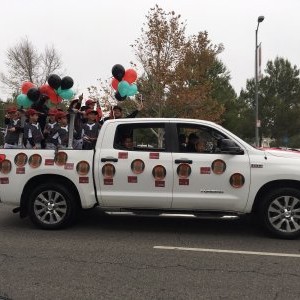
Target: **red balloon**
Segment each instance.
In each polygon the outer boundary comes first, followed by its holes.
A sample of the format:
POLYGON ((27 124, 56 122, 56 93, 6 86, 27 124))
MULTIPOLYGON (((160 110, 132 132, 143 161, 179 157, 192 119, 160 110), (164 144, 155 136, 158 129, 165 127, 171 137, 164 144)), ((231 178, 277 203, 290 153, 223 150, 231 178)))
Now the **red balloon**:
POLYGON ((34 88, 32 87, 37 87, 31 82, 27 82, 29 81, 23 83, 21 88, 22 94, 25 94, 26 95, 29 89, 34 88))
POLYGON ((125 74, 122 80, 124 80, 131 84, 132 83, 134 83, 137 79, 137 72, 133 69, 127 69, 125 72, 125 74))
POLYGON ((113 78, 111 84, 114 90, 117 90, 119 82, 116 78, 113 78))
POLYGON ((41 93, 42 94, 46 94, 50 99, 51 103, 56 104, 60 103, 62 100, 62 98, 56 93, 54 89, 49 86, 48 84, 43 84, 39 89, 41 93))

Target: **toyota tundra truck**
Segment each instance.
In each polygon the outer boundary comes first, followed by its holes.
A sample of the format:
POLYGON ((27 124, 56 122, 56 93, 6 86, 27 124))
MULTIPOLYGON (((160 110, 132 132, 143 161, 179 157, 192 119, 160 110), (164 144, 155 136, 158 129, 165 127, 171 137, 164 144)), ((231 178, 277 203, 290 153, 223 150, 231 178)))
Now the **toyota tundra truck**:
POLYGON ((100 130, 95 149, 91 150, 56 149, 52 150, 40 149, 0 149, 0 202, 13 206, 13 211, 19 213, 21 218, 28 216, 35 225, 44 229, 57 229, 67 226, 75 220, 78 211, 98 207, 107 213, 125 212, 135 215, 165 216, 170 214, 184 216, 227 218, 253 214, 267 232, 281 238, 289 239, 299 237, 300 233, 300 156, 298 152, 263 150, 254 148, 220 125, 208 121, 188 119, 162 118, 139 118, 135 119, 118 119, 106 121, 100 130), (131 147, 123 143, 124 138, 131 138, 131 147))

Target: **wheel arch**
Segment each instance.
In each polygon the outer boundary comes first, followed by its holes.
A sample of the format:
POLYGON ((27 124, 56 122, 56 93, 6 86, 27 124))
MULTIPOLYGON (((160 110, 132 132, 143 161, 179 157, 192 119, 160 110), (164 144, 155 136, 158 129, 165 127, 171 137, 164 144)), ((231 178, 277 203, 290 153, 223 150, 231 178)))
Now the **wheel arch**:
POLYGON ((255 213, 257 213, 259 208, 259 205, 261 200, 270 190, 282 188, 292 188, 296 189, 300 191, 300 181, 294 180, 275 180, 270 182, 269 182, 264 185, 261 187, 256 195, 252 208, 252 212, 255 213))
POLYGON ((29 191, 30 191, 40 184, 45 182, 61 184, 67 188, 71 191, 74 192, 74 199, 81 209, 82 208, 80 200, 80 198, 78 190, 75 184, 69 179, 63 176, 55 174, 48 174, 44 175, 38 175, 33 177, 26 183, 24 187, 21 195, 20 208, 20 217, 23 218, 27 216, 28 214, 28 197, 29 191))

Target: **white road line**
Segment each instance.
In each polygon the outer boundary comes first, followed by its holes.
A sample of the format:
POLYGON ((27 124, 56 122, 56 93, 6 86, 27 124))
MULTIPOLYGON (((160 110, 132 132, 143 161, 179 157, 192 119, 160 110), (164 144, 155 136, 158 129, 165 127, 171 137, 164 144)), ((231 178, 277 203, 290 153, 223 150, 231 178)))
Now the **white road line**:
POLYGON ((213 249, 201 248, 193 248, 181 247, 161 246, 155 246, 152 248, 156 249, 165 250, 171 250, 188 251, 203 252, 222 253, 236 254, 251 255, 269 256, 284 257, 289 257, 300 258, 300 254, 279 253, 265 252, 244 251, 230 250, 213 249))

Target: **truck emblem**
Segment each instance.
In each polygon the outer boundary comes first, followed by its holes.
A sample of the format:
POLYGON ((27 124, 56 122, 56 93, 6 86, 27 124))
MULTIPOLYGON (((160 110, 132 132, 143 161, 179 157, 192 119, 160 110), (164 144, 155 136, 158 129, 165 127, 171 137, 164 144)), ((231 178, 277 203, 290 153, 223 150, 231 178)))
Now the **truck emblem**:
POLYGON ((263 164, 251 164, 251 168, 263 168, 263 164))

